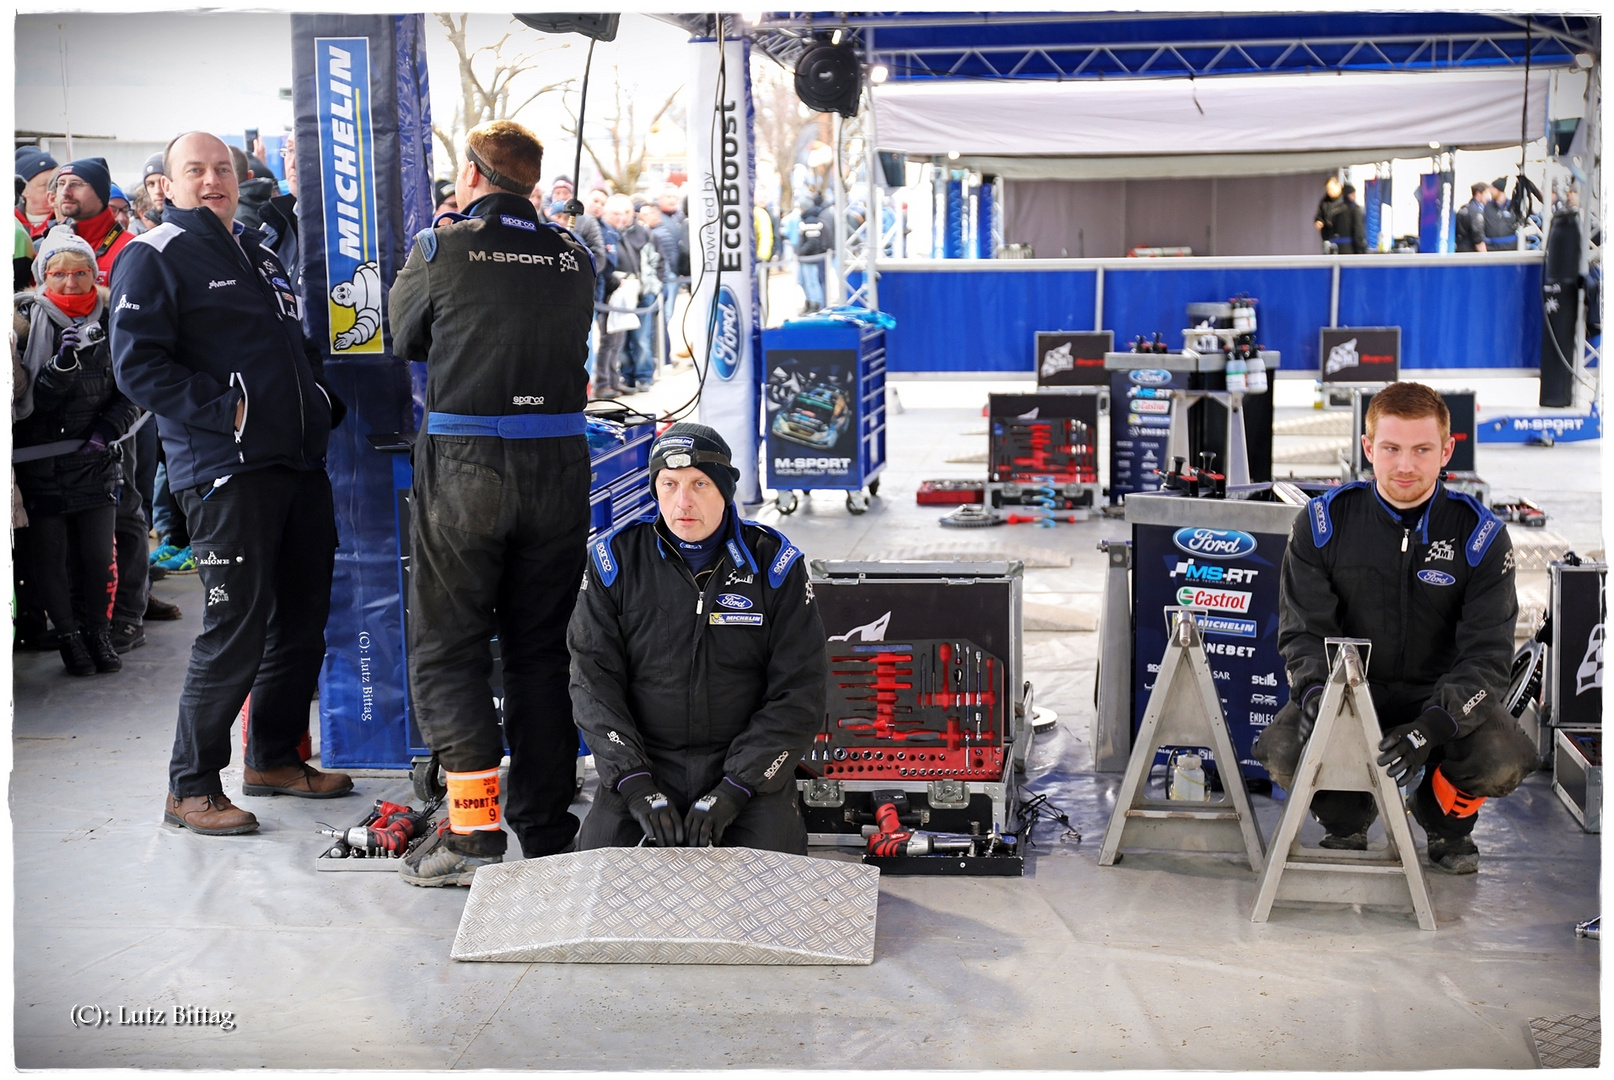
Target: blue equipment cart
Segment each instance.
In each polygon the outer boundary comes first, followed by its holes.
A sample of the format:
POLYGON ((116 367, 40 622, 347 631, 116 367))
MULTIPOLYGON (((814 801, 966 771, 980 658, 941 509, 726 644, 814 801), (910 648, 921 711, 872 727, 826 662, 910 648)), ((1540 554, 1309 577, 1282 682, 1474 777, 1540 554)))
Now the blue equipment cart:
POLYGON ((763 332, 766 480, 777 493, 777 507, 782 514, 792 513, 799 506, 798 492, 815 490, 846 490, 846 508, 855 515, 867 511, 869 497, 876 495, 886 456, 885 332, 893 322, 879 313, 845 309, 792 320, 763 332))

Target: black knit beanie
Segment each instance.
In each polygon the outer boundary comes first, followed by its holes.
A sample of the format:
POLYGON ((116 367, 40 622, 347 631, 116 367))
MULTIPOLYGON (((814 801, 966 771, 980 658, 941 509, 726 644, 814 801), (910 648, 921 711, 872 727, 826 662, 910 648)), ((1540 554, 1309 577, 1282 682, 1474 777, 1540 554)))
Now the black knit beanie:
POLYGON ((732 502, 740 473, 732 466, 730 446, 714 428, 691 422, 678 422, 669 427, 652 445, 649 466, 651 487, 654 492, 659 471, 665 468, 695 467, 706 473, 715 483, 727 502, 732 502))

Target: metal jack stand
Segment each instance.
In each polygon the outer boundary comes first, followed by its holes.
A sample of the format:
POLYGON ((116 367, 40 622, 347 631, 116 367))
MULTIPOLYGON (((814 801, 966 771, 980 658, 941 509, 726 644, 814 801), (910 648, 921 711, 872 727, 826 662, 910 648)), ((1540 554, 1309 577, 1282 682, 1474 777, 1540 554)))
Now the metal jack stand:
POLYGON ((1131 542, 1122 540, 1104 540, 1098 545, 1108 558, 1101 626, 1100 656, 1097 677, 1095 712, 1091 734, 1095 772, 1125 772, 1131 743, 1130 722, 1130 693, 1132 622, 1130 596, 1131 542))
POLYGON ((1101 867, 1115 864, 1122 846, 1200 852, 1246 852, 1252 870, 1260 872, 1265 858, 1262 841, 1248 798, 1212 672, 1206 659, 1198 620, 1204 609, 1186 607, 1166 610, 1173 621, 1171 633, 1111 817, 1098 860, 1101 867), (1143 792, 1157 751, 1162 746, 1210 746, 1221 769, 1226 799, 1202 804, 1150 798, 1143 792))
POLYGON ((1372 643, 1362 639, 1326 638, 1325 647, 1334 655, 1315 728, 1305 747, 1262 878, 1251 921, 1266 923, 1274 901, 1308 901, 1404 907, 1409 900, 1421 930, 1435 931, 1435 919, 1400 793, 1386 771, 1376 764, 1376 747, 1382 736, 1365 677, 1366 663, 1361 650, 1372 643), (1317 790, 1364 791, 1373 793, 1388 839, 1388 850, 1361 852, 1302 847, 1298 834, 1317 790))

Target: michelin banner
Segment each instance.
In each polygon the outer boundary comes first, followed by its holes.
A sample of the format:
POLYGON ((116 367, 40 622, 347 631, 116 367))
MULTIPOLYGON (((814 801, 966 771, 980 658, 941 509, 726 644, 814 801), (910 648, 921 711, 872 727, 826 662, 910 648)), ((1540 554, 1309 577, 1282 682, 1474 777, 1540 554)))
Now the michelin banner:
POLYGON ((718 430, 730 444, 734 465, 741 471, 736 499, 750 504, 762 501, 758 475, 760 376, 760 308, 754 269, 755 241, 752 208, 754 165, 748 41, 726 40, 721 50, 715 41, 692 42, 694 69, 690 110, 690 170, 692 189, 689 205, 692 291, 688 329, 693 353, 707 365, 700 407, 700 421, 718 430))
POLYGON ((326 281, 329 307, 329 347, 332 354, 381 353, 382 289, 379 266, 379 232, 376 212, 374 139, 370 93, 370 41, 364 37, 319 37, 314 40, 314 87, 319 130, 320 176, 324 200, 326 281))

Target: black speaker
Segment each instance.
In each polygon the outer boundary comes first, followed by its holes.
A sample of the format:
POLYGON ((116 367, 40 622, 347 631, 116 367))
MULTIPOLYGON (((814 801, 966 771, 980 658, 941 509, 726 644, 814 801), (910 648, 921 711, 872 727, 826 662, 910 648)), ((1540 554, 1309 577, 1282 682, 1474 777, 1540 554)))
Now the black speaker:
POLYGON ((858 112, 862 82, 862 66, 850 43, 839 45, 821 42, 808 48, 796 62, 795 88, 799 98, 811 109, 818 112, 837 113, 852 118, 858 112))
POLYGON ((878 156, 882 179, 887 188, 902 188, 905 184, 905 154, 885 151, 879 151, 878 156))
POLYGON ((1580 302, 1579 264, 1581 241, 1578 215, 1572 211, 1562 211, 1554 215, 1549 229, 1542 272, 1543 327, 1540 354, 1539 404, 1543 407, 1570 407, 1573 403, 1576 323, 1580 302))
POLYGON ((562 33, 573 32, 596 40, 609 42, 616 38, 621 14, 547 14, 515 14, 515 18, 529 27, 544 33, 562 33))

